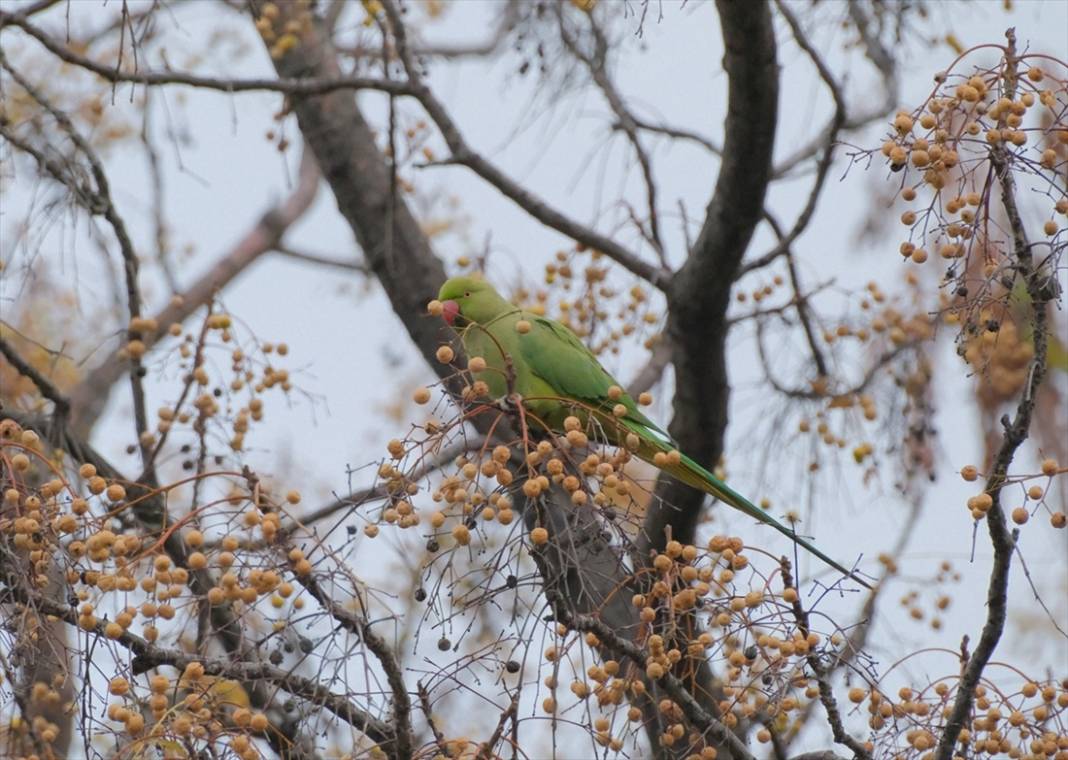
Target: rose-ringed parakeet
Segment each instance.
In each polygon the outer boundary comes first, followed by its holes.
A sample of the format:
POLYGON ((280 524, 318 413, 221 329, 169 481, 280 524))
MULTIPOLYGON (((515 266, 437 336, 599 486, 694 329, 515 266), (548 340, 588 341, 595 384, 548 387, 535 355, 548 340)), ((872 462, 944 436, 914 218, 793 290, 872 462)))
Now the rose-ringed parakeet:
POLYGON ((861 579, 723 483, 710 472, 680 452, 671 438, 640 411, 635 401, 601 365, 596 357, 569 328, 554 320, 521 310, 498 294, 489 283, 473 277, 453 277, 440 288, 441 315, 459 334, 468 357, 481 357, 486 367, 472 374, 486 383, 493 398, 502 398, 513 392, 521 397, 527 425, 563 435, 568 417, 577 418, 591 438, 629 451, 690 486, 711 495, 784 534, 834 568, 866 585, 861 579))

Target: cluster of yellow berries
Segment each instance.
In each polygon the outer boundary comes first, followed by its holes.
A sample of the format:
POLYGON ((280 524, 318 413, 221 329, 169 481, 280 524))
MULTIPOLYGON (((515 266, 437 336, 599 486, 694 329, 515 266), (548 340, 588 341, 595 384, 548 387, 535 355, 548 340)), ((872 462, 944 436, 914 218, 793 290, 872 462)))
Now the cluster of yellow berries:
MULTIPOLYGON (((1068 712, 1068 682, 1044 681, 1025 681, 1015 694, 1006 689, 992 690, 982 685, 976 688, 975 712, 957 740, 962 750, 993 757, 1062 760, 1068 756, 1068 733, 1064 729, 1063 719, 1068 712)), ((866 705, 869 725, 874 731, 880 755, 919 760, 928 757, 942 733, 944 721, 949 717, 955 695, 956 681, 939 681, 919 691, 907 686, 899 688, 896 699, 878 688, 853 687, 848 692, 848 700, 856 706, 866 705)))
POLYGON ((243 760, 253 760, 261 757, 252 740, 252 735, 261 734, 270 728, 270 722, 265 713, 250 710, 248 696, 243 687, 235 681, 207 675, 202 663, 195 661, 186 664, 176 684, 166 675, 158 673, 148 678, 148 690, 122 676, 111 678, 108 687, 109 694, 118 699, 109 703, 106 711, 109 719, 122 724, 125 732, 148 747, 154 747, 164 756, 191 741, 212 743, 225 736, 230 750, 243 760), (154 721, 151 726, 145 726, 144 708, 151 712, 154 721))
MULTIPOLYGON (((431 494, 432 500, 444 506, 431 514, 430 526, 437 532, 451 516, 460 520, 451 530, 452 539, 462 547, 470 543, 476 516, 486 523, 511 524, 515 518, 510 497, 505 492, 517 477, 513 469, 518 464, 522 476, 521 492, 528 498, 536 498, 556 484, 566 490, 575 506, 590 504, 603 509, 630 508, 633 485, 624 469, 641 442, 634 433, 627 436, 622 450, 592 445, 593 430, 584 426, 585 415, 580 409, 564 420, 563 437, 557 441, 543 440, 523 446, 519 441, 511 446, 498 445, 472 459, 464 455, 455 462, 456 473, 445 476, 431 494)), ((407 528, 421 524, 418 511, 408 500, 420 490, 409 478, 400 464, 411 454, 442 446, 445 438, 464 423, 462 415, 446 424, 432 419, 421 428, 428 436, 422 441, 393 439, 386 446, 391 461, 382 462, 378 473, 389 493, 403 498, 400 508, 394 503, 384 509, 381 521, 407 528)), ((466 403, 489 400, 489 389, 483 380, 474 379, 488 368, 484 357, 469 357, 466 370, 459 370, 466 380, 461 397, 466 403)), ((441 345, 436 352, 437 361, 452 365, 457 356, 450 345, 441 345)), ((421 405, 431 401, 431 388, 419 387, 411 394, 414 402, 421 405)), ((541 546, 549 539, 546 529, 537 526, 529 535, 534 546, 541 546)), ((664 466, 681 461, 679 451, 658 454, 657 464, 664 466)), ((620 401, 625 394, 622 388, 615 386, 608 389, 608 399, 620 401)), ((380 523, 367 524, 363 532, 370 537, 379 535, 380 523)), ((435 300, 427 304, 430 315, 441 314, 442 304, 435 300)), ((644 391, 637 400, 641 406, 653 403, 652 395, 644 391)), ((624 417, 628 408, 619 402, 612 413, 624 417)), ((500 414, 498 410, 487 407, 485 413, 500 414)), ((524 330, 521 320, 516 329, 524 330)))
POLYGON ((282 23, 280 8, 273 1, 263 5, 260 10, 260 15, 255 24, 257 30, 265 42, 269 44, 269 52, 272 58, 276 60, 281 58, 300 44, 301 35, 307 33, 313 22, 313 17, 308 9, 304 8, 292 18, 282 23))
MULTIPOLYGON (((928 611, 925 606, 933 608, 928 625, 934 630, 941 630, 943 626, 942 616, 951 605, 953 600, 951 595, 942 590, 943 585, 949 581, 959 582, 960 574, 954 571, 952 564, 948 561, 943 561, 940 565, 939 569, 932 582, 921 585, 920 589, 911 589, 900 598, 900 605, 907 609, 910 619, 919 623, 928 619, 928 611)), ((891 572, 896 572, 896 567, 887 569, 891 572)))
MULTIPOLYGON (((58 456, 48 459, 40 436, 8 419, 0 421, 0 460, 11 465, 0 469, 0 531, 17 551, 17 561, 25 562, 32 583, 42 589, 48 586, 55 556, 65 556, 63 571, 76 611, 76 624, 84 631, 117 641, 133 633, 135 622, 141 620, 140 636, 152 643, 161 637, 161 625, 179 618, 192 595, 189 586, 193 573, 211 572, 215 582, 205 593, 209 604, 231 603, 236 611, 264 600, 277 610, 288 603, 298 610, 304 605, 289 577, 302 578, 313 571, 301 548, 288 549, 288 567, 254 567, 239 561, 236 553, 244 543, 231 533, 211 544, 199 528, 181 530, 188 553, 179 567, 154 539, 121 532, 111 519, 127 507, 134 486, 103 477, 94 464, 71 465, 58 456)), ((139 687, 121 675, 109 682, 109 693, 121 699, 108 705, 107 715, 131 736, 166 749, 168 742, 213 741, 224 735, 241 758, 259 756, 251 736, 269 729, 265 715, 248 710, 248 698, 237 683, 206 676, 198 662, 185 669, 177 693, 164 674, 149 677, 149 693, 130 702, 139 687)), ((273 502, 266 486, 253 498, 246 494, 229 502, 255 501, 257 509, 241 512, 244 527, 258 530, 268 544, 281 534, 280 505, 273 502)), ((33 722, 32 731, 37 740, 48 742, 55 739, 58 728, 42 718, 33 722)), ((59 700, 57 684, 36 683, 32 696, 40 703, 59 700)), ((288 505, 299 503, 300 493, 290 490, 282 500, 288 505)), ((274 620, 276 631, 285 620, 274 620)), ((136 486, 136 498, 141 498, 141 486, 136 486)))
MULTIPOLYGON (((207 338, 216 332, 224 345, 234 341, 233 318, 229 314, 211 313, 206 316, 198 335, 187 331, 178 347, 179 356, 193 365, 185 378, 185 389, 179 398, 191 397, 187 408, 183 402, 177 408, 165 404, 157 409, 155 431, 147 431, 140 442, 147 447, 154 446, 178 426, 190 426, 195 431, 204 432, 209 421, 220 420, 230 428, 229 448, 235 452, 242 452, 251 425, 264 419, 264 394, 273 388, 288 393, 293 387, 288 370, 273 365, 271 356, 286 357, 289 352, 288 344, 265 342, 258 346, 258 351, 250 353, 240 347, 229 350, 230 380, 214 379, 210 371, 207 338), (250 397, 246 403, 233 410, 231 394, 247 392, 250 397)), ((168 333, 175 337, 183 337, 182 326, 174 324, 168 333)))
MULTIPOLYGON (((1054 528, 1063 529, 1068 525, 1068 517, 1064 512, 1050 509, 1046 503, 1045 498, 1053 478, 1068 473, 1068 468, 1061 466, 1054 458, 1047 458, 1040 463, 1041 475, 1020 479, 1021 484, 1031 479, 1040 479, 1045 482, 1045 486, 1035 483, 1026 488, 1024 500, 1034 502, 1034 507, 1018 506, 1011 510, 1011 518, 1015 524, 1022 525, 1028 522, 1036 510, 1044 506, 1049 513, 1049 521, 1054 528)), ((967 502, 968 508, 974 520, 984 519, 995 503, 990 493, 983 491, 969 498, 967 502)), ((975 482, 982 475, 975 465, 967 465, 960 470, 961 478, 968 482, 975 482)), ((1003 487, 1002 496, 1006 493, 1003 487)))
MULTIPOLYGON (((545 265, 545 282, 548 288, 533 291, 521 290, 515 297, 529 310, 541 315, 547 313, 550 301, 556 300, 557 319, 581 337, 596 355, 619 353, 623 339, 644 331, 655 329, 663 317, 655 309, 646 285, 637 284, 624 291, 618 290, 607 282, 609 269, 601 253, 578 244, 573 249, 556 251, 553 261, 545 265), (583 265, 578 260, 587 256, 590 260, 583 265), (561 291, 554 300, 553 290, 561 291)), ((650 350, 658 339, 658 333, 650 333, 644 338, 643 345, 650 350)))
MULTIPOLYGON (((936 196, 933 202, 919 211, 908 209, 901 214, 901 223, 915 230, 921 228, 922 244, 903 243, 900 253, 918 265, 927 261, 932 251, 944 260, 965 257, 988 215, 991 193, 996 193, 985 168, 991 150, 1002 151, 998 161, 1005 161, 1027 173, 1055 171, 1068 157, 1068 125, 1061 122, 1068 100, 1068 87, 1063 80, 1052 79, 1038 66, 1026 70, 1026 76, 1015 79, 1015 90, 1011 99, 1004 89, 1004 72, 999 69, 978 73, 955 85, 946 84, 915 112, 898 112, 894 119, 892 136, 882 145, 882 153, 895 172, 911 166, 919 175, 919 180, 904 185, 900 197, 908 203, 917 199, 919 190, 926 186, 936 196), (1035 112, 1036 127, 1024 124, 1028 112, 1035 112), (957 192, 942 193, 955 184, 957 192), (923 246, 929 239, 934 248, 923 246)), ((1044 223, 1043 232, 1050 237, 1058 235, 1063 226, 1053 215, 1044 223)), ((1055 215, 1068 215, 1068 199, 1063 194, 1053 202, 1055 215)), ((981 242, 988 257, 995 242, 984 238, 981 242)))

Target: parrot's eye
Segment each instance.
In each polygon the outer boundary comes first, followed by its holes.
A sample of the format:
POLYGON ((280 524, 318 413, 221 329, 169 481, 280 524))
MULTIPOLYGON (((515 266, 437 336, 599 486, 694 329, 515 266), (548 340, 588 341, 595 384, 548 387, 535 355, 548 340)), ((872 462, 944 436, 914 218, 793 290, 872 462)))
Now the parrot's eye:
POLYGON ((464 297, 469 297, 471 296, 471 292, 469 291, 468 291, 464 293, 464 297))

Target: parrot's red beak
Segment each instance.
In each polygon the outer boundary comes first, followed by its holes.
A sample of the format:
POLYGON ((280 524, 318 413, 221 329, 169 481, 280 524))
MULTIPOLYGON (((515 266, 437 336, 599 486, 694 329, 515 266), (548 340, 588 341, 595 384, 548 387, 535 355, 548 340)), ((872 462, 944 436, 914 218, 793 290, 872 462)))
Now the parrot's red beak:
POLYGON ((460 308, 457 302, 453 300, 448 300, 442 303, 442 317, 450 326, 453 325, 456 318, 459 314, 460 308))

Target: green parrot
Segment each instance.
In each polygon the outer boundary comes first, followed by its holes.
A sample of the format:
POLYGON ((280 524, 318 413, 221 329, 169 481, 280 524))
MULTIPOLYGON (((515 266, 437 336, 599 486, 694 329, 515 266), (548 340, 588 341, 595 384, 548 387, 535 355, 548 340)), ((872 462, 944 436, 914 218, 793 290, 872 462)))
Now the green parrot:
POLYGON ((680 451, 669 435, 645 416, 632 398, 570 329, 558 322, 518 308, 499 295, 489 283, 474 277, 453 277, 440 288, 441 316, 460 336, 468 358, 481 357, 486 367, 472 374, 487 384, 491 397, 503 398, 514 392, 520 396, 528 426, 543 428, 555 434, 563 434, 567 417, 579 418, 584 431, 596 431, 591 437, 609 445, 624 448, 686 484, 712 496, 784 534, 835 569, 867 586, 866 582, 746 499, 680 451))

